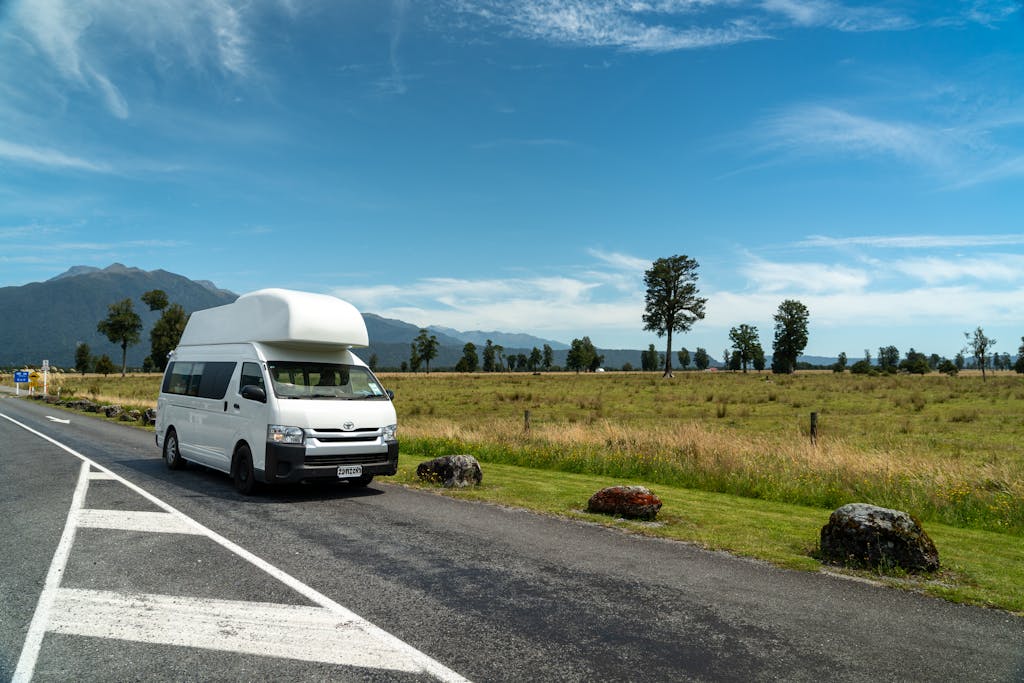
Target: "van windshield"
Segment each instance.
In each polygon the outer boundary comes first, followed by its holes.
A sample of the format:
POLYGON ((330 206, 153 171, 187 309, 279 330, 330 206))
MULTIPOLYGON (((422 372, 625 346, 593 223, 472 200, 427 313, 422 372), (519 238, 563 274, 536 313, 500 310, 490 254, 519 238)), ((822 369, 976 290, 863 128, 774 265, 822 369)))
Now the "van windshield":
POLYGON ((303 362, 271 361, 267 364, 275 393, 278 398, 289 399, 388 400, 387 394, 375 376, 365 367, 356 365, 303 362))

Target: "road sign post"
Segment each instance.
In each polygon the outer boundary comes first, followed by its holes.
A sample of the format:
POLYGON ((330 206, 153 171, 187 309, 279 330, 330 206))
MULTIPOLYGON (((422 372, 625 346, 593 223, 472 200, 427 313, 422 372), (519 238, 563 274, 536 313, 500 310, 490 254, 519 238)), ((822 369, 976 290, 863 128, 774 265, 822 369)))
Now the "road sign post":
POLYGON ((29 373, 26 369, 26 371, 14 371, 14 381, 16 389, 16 395, 20 396, 20 385, 29 383, 29 373))

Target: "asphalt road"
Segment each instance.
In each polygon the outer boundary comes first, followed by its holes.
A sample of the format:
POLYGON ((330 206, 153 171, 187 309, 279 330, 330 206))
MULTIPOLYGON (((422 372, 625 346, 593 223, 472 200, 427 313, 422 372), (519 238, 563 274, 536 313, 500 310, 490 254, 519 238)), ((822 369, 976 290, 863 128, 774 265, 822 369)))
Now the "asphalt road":
POLYGON ((1003 612, 963 606, 832 576, 794 572, 693 547, 495 506, 465 502, 375 481, 369 488, 292 486, 247 499, 236 494, 226 476, 200 469, 166 471, 150 434, 0 394, 0 679, 55 681, 305 680, 360 681, 471 680, 475 681, 908 680, 1024 681, 1024 620, 1003 612))

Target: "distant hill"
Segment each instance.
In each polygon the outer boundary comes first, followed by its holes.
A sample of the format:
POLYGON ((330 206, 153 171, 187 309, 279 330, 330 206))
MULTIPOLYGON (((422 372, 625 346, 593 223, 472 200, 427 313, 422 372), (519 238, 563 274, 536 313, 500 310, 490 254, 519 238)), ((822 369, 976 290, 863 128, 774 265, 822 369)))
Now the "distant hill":
POLYGON ((450 328, 438 326, 430 326, 430 330, 439 336, 443 334, 458 340, 463 344, 471 342, 479 348, 483 348, 490 339, 494 345, 500 345, 505 348, 528 349, 535 347, 542 349, 545 344, 550 345, 553 350, 567 350, 571 347, 567 344, 522 333, 511 333, 496 331, 485 332, 476 330, 464 332, 450 328))
POLYGON ((180 304, 188 312, 230 303, 238 294, 217 288, 211 283, 199 283, 164 270, 146 271, 116 263, 104 269, 77 266, 46 281, 0 289, 0 366, 31 365, 38 367, 44 359, 59 367, 73 367, 75 347, 81 342, 87 343, 95 357, 106 353, 119 366, 122 349, 96 331, 97 323, 107 317, 109 305, 130 297, 145 326, 139 343, 128 348, 128 364, 138 368, 150 351, 149 332, 160 313, 151 311, 139 298, 144 292, 155 289, 165 290, 170 302, 180 304))
MULTIPOLYGON (((44 359, 59 367, 73 367, 75 347, 81 342, 89 344, 93 356, 108 354, 117 365, 120 359, 120 348, 95 331, 97 323, 107 316, 109 304, 131 298, 144 324, 139 343, 127 349, 129 367, 140 367, 149 350, 149 332, 160 314, 149 310, 139 297, 146 291, 160 289, 166 292, 170 302, 181 304, 187 313, 233 302, 239 295, 219 288, 211 281, 197 281, 163 270, 146 271, 116 263, 104 269, 86 266, 75 266, 47 281, 0 289, 0 366, 39 366, 44 359)), ((521 333, 464 331, 432 325, 428 329, 439 341, 438 357, 431 361, 431 369, 452 368, 461 357, 466 342, 476 343, 480 355, 487 339, 504 347, 504 355, 529 354, 532 348, 550 344, 554 352, 554 365, 564 367, 568 348, 566 344, 521 333)), ((363 313, 371 344, 357 353, 366 361, 376 355, 378 369, 396 369, 409 360, 411 343, 419 334, 420 326, 370 313, 363 313)), ((604 368, 618 370, 628 363, 635 368, 641 368, 641 350, 597 349, 605 357, 604 368)), ((801 361, 822 365, 834 363, 836 358, 800 357, 801 361)))

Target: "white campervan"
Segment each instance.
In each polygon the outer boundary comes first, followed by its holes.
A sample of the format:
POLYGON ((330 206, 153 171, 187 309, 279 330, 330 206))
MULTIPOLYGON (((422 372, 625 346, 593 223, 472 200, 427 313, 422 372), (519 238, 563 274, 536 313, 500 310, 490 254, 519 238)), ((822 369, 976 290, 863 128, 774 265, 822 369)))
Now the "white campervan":
POLYGON ((397 422, 391 393, 349 348, 368 346, 368 335, 362 315, 350 304, 332 296, 280 289, 264 289, 244 295, 229 305, 193 312, 166 369, 158 401, 156 442, 168 467, 179 470, 187 460, 231 474, 238 491, 249 495, 259 482, 278 483, 317 479, 345 480, 363 487, 377 475, 395 475, 398 461, 397 422))

